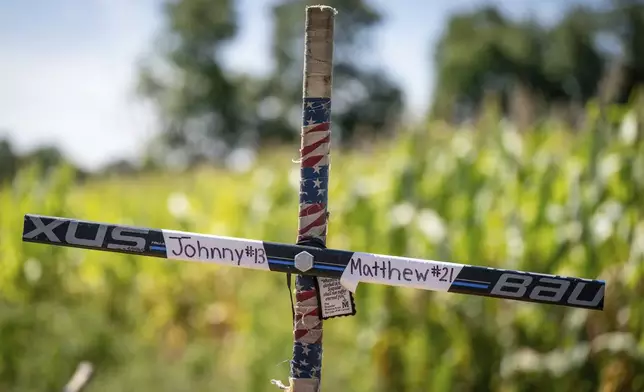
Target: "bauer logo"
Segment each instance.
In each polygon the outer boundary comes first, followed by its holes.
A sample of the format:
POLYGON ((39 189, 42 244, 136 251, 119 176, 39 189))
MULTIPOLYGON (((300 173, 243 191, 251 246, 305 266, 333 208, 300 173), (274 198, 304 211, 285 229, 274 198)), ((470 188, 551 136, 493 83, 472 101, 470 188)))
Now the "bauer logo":
POLYGON ((490 292, 491 295, 510 298, 529 300, 540 302, 549 302, 557 304, 567 304, 576 306, 596 309, 602 307, 603 303, 605 286, 597 282, 593 282, 580 279, 574 279, 551 276, 537 277, 525 274, 519 274, 506 272, 502 274, 490 292))
POLYGON ((59 243, 88 248, 105 248, 115 250, 123 250, 139 252, 145 252, 149 229, 110 225, 87 222, 81 222, 64 219, 41 218, 37 216, 26 216, 24 229, 23 240, 35 240, 40 242, 59 243))

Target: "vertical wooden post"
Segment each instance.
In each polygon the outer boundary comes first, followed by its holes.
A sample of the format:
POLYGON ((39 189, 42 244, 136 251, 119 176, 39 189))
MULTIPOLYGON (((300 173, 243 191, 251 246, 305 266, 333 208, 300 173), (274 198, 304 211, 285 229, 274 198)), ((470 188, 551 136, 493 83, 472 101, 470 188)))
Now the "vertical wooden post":
MULTIPOLYGON (((333 57, 333 44, 335 9, 327 6, 308 6, 306 10, 303 88, 303 122, 301 131, 299 220, 297 243, 322 247, 326 247, 328 186, 329 176, 330 125, 333 57)), ((296 280, 296 290, 293 355, 290 372, 290 392, 317 392, 320 388, 322 361, 322 319, 318 301, 318 289, 316 277, 297 275, 296 280)))

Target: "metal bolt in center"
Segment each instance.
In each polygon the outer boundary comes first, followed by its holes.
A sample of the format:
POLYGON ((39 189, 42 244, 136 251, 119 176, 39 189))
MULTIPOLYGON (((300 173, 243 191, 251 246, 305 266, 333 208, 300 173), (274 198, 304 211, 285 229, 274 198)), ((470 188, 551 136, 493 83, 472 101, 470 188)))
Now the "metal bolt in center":
POLYGON ((295 268, 303 272, 310 270, 313 266, 313 262, 314 260, 313 255, 305 251, 302 251, 295 256, 294 259, 295 268))

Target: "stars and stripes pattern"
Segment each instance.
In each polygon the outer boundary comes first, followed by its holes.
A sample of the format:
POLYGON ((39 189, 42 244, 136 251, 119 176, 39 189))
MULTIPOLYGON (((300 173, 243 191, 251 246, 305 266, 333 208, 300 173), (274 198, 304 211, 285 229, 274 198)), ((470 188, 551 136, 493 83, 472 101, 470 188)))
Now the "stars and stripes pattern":
POLYGON ((320 378, 321 374, 322 347, 321 343, 322 337, 322 333, 320 316, 314 277, 304 276, 297 276, 296 283, 295 326, 295 341, 293 347, 293 356, 291 362, 291 377, 298 378, 320 378))
POLYGON ((320 378, 321 374, 321 368, 320 364, 322 359, 322 355, 321 346, 318 344, 312 344, 296 342, 294 346, 294 351, 299 359, 297 365, 292 367, 295 377, 300 378, 320 378))
MULTIPOLYGON (((298 241, 315 238, 326 244, 329 167, 330 121, 331 98, 315 98, 305 97, 303 101, 303 120, 301 154, 301 172, 298 241)), ((293 356, 290 373, 292 378, 321 378, 322 344, 322 325, 315 277, 298 275, 296 279, 296 294, 293 356)))
POLYGON ((304 98, 301 156, 300 212, 299 221, 298 241, 307 238, 315 237, 325 241, 327 221, 326 210, 328 195, 330 126, 330 108, 331 102, 330 98, 304 98))

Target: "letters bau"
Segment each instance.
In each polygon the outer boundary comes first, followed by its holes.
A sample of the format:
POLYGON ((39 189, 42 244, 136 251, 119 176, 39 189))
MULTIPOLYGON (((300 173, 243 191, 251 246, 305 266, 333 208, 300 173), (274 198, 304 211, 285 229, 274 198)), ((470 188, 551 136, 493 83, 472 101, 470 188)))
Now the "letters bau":
POLYGON ((505 273, 500 276, 495 285, 490 292, 490 294, 504 297, 519 298, 528 298, 539 301, 547 301, 555 303, 565 303, 573 305, 593 307, 597 306, 604 297, 604 286, 600 286, 592 300, 583 300, 579 298, 587 283, 580 279, 575 281, 566 279, 557 278, 553 276, 547 277, 541 277, 536 281, 536 285, 529 289, 535 279, 531 276, 513 273, 505 273), (569 294, 569 289, 574 282, 573 290, 569 294))

